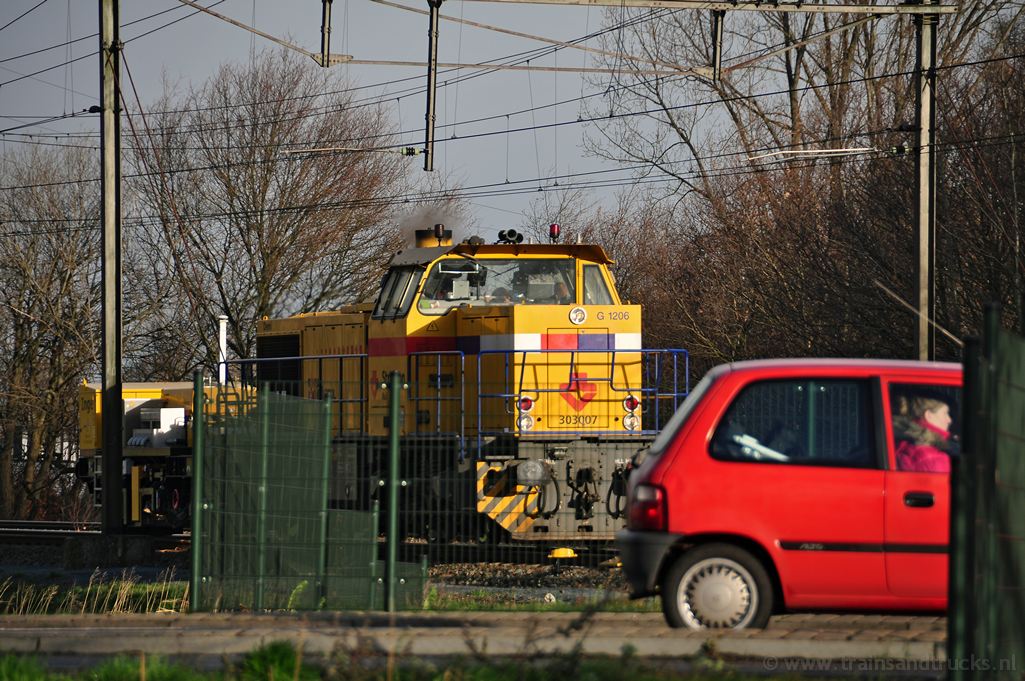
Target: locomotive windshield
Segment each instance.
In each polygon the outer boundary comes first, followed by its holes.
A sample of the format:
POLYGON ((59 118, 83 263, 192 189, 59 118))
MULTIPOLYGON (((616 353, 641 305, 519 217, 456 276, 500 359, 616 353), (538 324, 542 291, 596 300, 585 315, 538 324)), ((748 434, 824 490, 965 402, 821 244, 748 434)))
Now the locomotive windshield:
POLYGON ((559 304, 572 304, 576 302, 575 283, 575 259, 496 259, 476 260, 467 258, 441 260, 433 266, 424 284, 418 307, 421 313, 429 315, 442 315, 450 308, 462 305, 559 304))

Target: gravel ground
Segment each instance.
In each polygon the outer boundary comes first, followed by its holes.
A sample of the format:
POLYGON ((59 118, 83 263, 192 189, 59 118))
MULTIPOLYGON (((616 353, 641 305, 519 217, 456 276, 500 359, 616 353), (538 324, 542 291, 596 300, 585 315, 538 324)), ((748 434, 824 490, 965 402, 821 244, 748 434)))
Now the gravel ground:
POLYGON ((101 570, 84 569, 68 570, 63 567, 63 551, 59 546, 6 544, 0 545, 0 582, 8 578, 17 581, 39 584, 67 586, 101 580, 105 582, 130 577, 140 582, 164 582, 169 578, 175 580, 189 578, 189 551, 160 551, 151 564, 109 568, 101 570))
POLYGON ((620 569, 600 568, 589 568, 572 566, 557 568, 545 565, 527 565, 503 563, 476 563, 472 564, 448 564, 435 566, 428 569, 432 583, 473 587, 579 589, 615 591, 627 591, 627 586, 620 569))

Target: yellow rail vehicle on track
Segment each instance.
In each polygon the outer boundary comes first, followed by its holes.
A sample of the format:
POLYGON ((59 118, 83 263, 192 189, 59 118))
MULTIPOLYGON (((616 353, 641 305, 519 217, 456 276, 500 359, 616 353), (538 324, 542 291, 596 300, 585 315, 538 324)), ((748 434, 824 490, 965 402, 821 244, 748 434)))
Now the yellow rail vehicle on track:
POLYGON ((598 245, 520 244, 513 233, 494 245, 475 238, 453 246, 446 229, 418 230, 418 245, 394 256, 376 304, 259 322, 254 384, 311 398, 336 398, 334 503, 365 508, 377 491, 372 482, 383 476, 389 400, 382 383, 394 371, 402 375, 408 387, 402 394, 402 475, 409 479, 405 508, 424 523, 441 514, 462 513, 488 519, 520 541, 608 540, 621 525, 629 460, 636 451, 649 443, 661 420, 671 413, 687 393, 687 360, 685 351, 641 349, 641 307, 621 302, 608 267, 611 261, 598 245))

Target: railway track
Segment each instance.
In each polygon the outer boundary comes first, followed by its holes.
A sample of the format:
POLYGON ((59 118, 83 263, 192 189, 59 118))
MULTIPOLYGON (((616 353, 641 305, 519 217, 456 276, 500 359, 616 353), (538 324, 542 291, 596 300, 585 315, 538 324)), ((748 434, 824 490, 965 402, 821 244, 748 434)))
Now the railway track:
POLYGON ((16 531, 29 530, 52 531, 79 531, 100 530, 100 523, 96 522, 43 521, 9 520, 0 520, 0 531, 9 530, 16 531))
MULTIPOLYGON (((555 559, 550 556, 555 545, 543 544, 516 544, 430 543, 400 542, 397 548, 399 560, 406 562, 420 562, 426 555, 431 565, 445 564, 501 563, 529 565, 561 564, 567 566, 575 565, 593 567, 616 557, 618 553, 612 542, 583 547, 579 546, 574 547, 575 556, 555 559)), ((383 558, 384 540, 379 538, 378 543, 383 558)))
POLYGON ((57 521, 0 520, 0 544, 15 544, 48 545, 54 546, 63 544, 66 538, 71 536, 94 535, 100 535, 100 523, 91 522, 77 523, 57 521))
MULTIPOLYGON (((34 521, 12 520, 0 520, 0 545, 60 546, 70 537, 102 536, 101 525, 97 522, 34 521)), ((153 536, 153 544, 155 550, 188 547, 190 537, 186 535, 153 536)))
MULTIPOLYGON (((550 554, 552 547, 546 544, 433 543, 410 541, 399 542, 397 554, 400 561, 419 562, 426 556, 431 564, 464 564, 494 562, 516 564, 552 564, 550 554)), ((0 545, 20 545, 61 546, 68 537, 98 536, 102 535, 100 522, 80 522, 0 520, 0 545)), ((575 548, 576 557, 557 559, 561 565, 581 565, 593 567, 616 556, 612 543, 575 548)), ((191 536, 184 534, 156 536, 152 538, 155 550, 188 550, 191 536)), ((379 536, 378 542, 382 560, 385 552, 385 540, 379 536)))

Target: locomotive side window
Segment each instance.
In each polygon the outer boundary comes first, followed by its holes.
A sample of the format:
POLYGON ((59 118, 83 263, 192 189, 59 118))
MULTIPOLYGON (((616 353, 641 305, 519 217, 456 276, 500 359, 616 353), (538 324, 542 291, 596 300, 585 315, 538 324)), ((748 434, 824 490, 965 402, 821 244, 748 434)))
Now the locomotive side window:
POLYGON ((611 295, 601 273, 600 267, 596 265, 584 265, 583 270, 584 298, 584 304, 607 305, 614 305, 611 295))
POLYGON ((422 267, 396 267, 389 272, 384 282, 378 302, 373 314, 373 318, 395 318, 404 316, 408 311, 413 301, 422 272, 422 267))
POLYGON ((428 274, 418 305, 420 312, 427 315, 442 315, 450 309, 461 305, 478 306, 484 305, 569 304, 575 302, 575 260, 571 258, 551 259, 485 259, 451 258, 436 263, 428 274))

